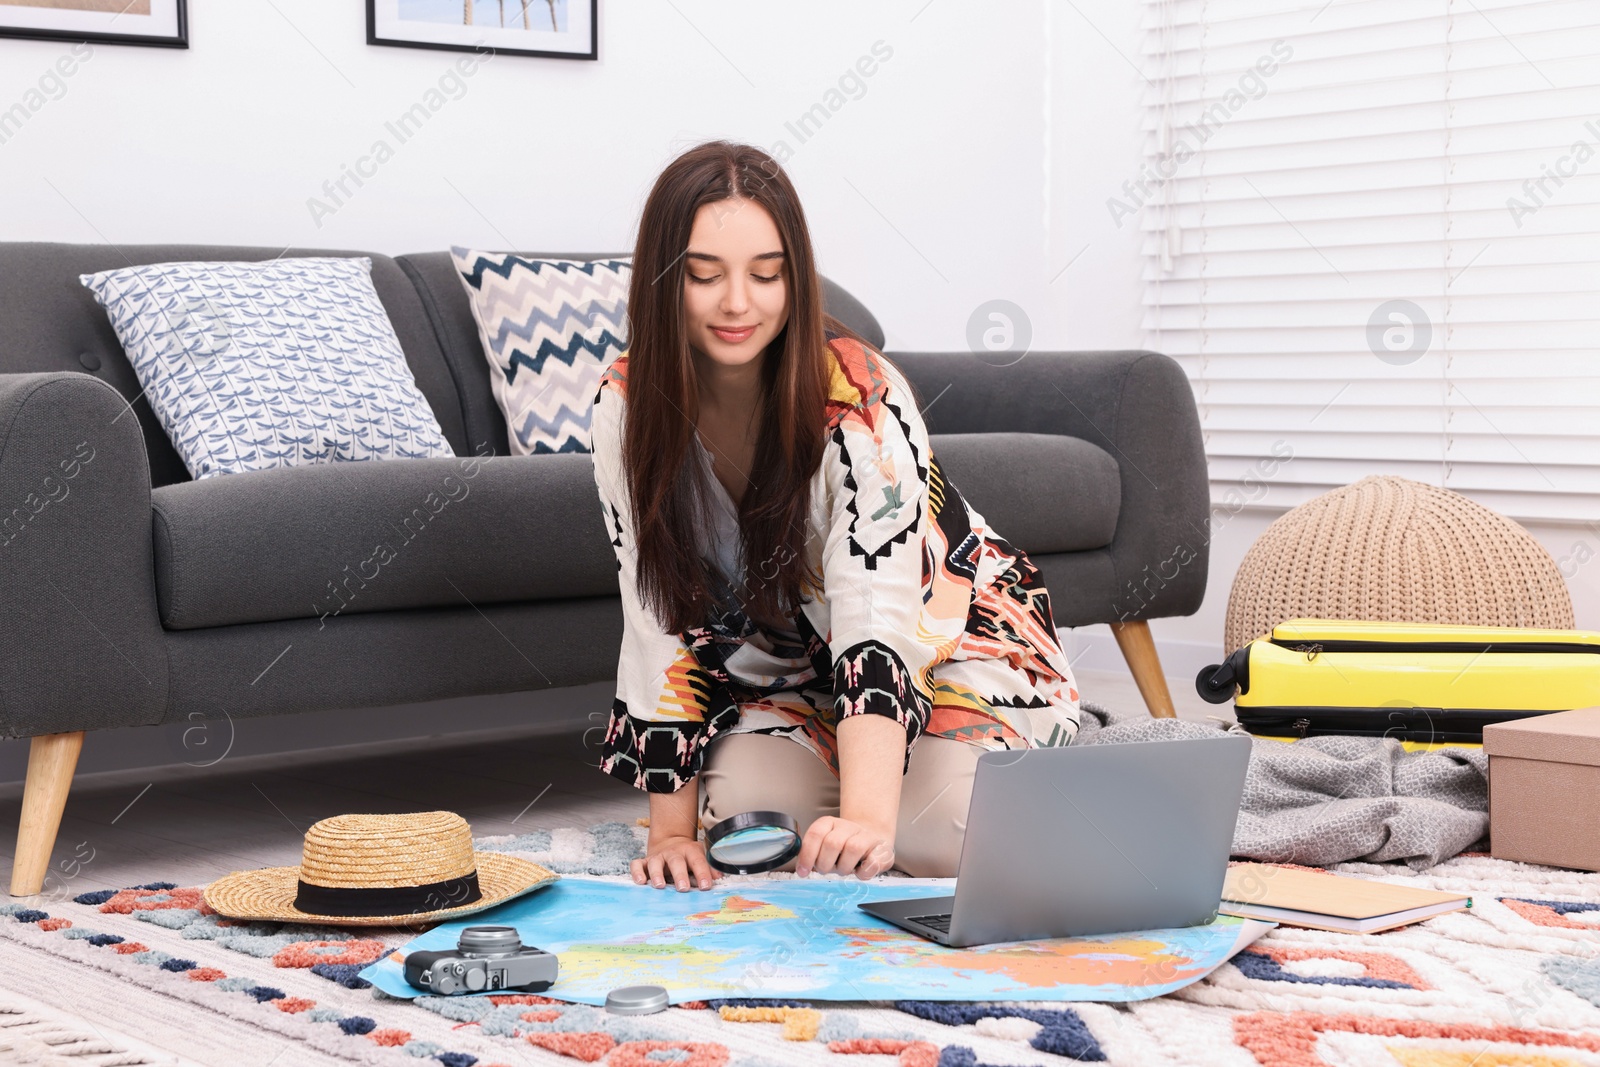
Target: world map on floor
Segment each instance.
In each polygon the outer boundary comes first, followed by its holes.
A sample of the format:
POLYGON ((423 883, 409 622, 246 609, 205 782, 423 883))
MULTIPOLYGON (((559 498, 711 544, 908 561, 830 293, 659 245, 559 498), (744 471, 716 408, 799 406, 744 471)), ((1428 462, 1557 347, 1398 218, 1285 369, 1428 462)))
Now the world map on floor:
POLYGON ((1092 937, 1052 939, 953 949, 927 941, 860 911, 857 904, 870 900, 948 895, 952 885, 863 883, 855 880, 771 880, 685 893, 569 876, 543 889, 467 919, 438 926, 360 972, 380 990, 398 997, 416 997, 422 992, 405 982, 402 960, 411 951, 454 948, 464 927, 507 924, 517 929, 524 943, 558 955, 560 977, 543 995, 577 1003, 602 1005, 609 990, 646 983, 666 988, 673 1003, 721 998, 794 998, 831 1001, 962 1000, 1138 1001, 1166 994, 1204 978, 1273 925, 1223 916, 1204 926, 1092 937))

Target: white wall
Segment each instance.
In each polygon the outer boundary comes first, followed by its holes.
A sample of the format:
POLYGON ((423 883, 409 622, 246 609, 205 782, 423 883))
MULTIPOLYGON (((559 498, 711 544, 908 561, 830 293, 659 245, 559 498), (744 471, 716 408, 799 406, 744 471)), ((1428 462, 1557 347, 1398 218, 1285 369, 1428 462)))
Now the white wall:
MULTIPOLYGON (((666 160, 702 139, 725 137, 792 151, 788 167, 804 198, 823 268, 876 309, 897 348, 959 347, 970 309, 994 295, 1037 303, 1050 262, 1044 215, 1044 3, 1005 3, 982 10, 948 0, 863 4, 847 0, 760 6, 728 0, 603 0, 598 62, 500 56, 482 65, 414 138, 400 145, 384 127, 451 72, 461 54, 365 45, 363 5, 353 2, 192 0, 190 50, 102 46, 0 151, 0 238, 126 243, 179 240, 354 248, 396 253, 463 245, 548 250, 610 250, 630 247, 642 197, 666 160), (334 214, 316 224, 306 203, 382 139, 389 139, 396 153, 334 214), (880 42, 891 53, 814 135, 802 142, 788 128, 880 42)), ((0 39, 0 110, 19 100, 70 46, 0 39)), ((1061 342, 1061 317, 1044 307, 1040 330, 1061 342)))

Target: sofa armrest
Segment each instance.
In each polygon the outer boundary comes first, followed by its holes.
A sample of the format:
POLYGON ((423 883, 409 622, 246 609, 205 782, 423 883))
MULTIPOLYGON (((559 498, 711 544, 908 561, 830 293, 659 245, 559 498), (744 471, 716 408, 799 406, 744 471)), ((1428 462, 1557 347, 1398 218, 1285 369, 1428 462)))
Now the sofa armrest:
POLYGON ((161 722, 167 699, 167 658, 156 606, 150 525, 150 471, 140 424, 121 395, 106 383, 83 373, 0 374, 0 605, 0 733, 13 737, 161 722))
POLYGON ((1094 606, 1098 621, 1118 622, 1195 613, 1205 595, 1208 561, 1210 499, 1206 458, 1192 389, 1181 367, 1167 355, 1147 351, 1033 352, 1005 367, 968 353, 888 353, 919 392, 931 433, 1021 432, 1063 434, 1087 440, 1110 454, 1118 464, 1121 481, 1120 515, 1108 553, 1114 569, 1117 593, 1108 604, 1094 606))

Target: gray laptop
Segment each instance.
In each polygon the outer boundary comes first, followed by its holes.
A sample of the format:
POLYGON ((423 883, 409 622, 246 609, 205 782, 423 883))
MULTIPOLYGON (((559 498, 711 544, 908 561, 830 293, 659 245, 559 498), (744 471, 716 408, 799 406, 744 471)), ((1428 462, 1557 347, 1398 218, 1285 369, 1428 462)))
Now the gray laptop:
POLYGON ((1182 927, 1211 922, 1219 903, 1251 749, 1248 736, 1230 735, 1213 738, 988 752, 977 763, 955 895, 861 903, 862 910, 941 944, 957 947, 1008 941, 1182 927))

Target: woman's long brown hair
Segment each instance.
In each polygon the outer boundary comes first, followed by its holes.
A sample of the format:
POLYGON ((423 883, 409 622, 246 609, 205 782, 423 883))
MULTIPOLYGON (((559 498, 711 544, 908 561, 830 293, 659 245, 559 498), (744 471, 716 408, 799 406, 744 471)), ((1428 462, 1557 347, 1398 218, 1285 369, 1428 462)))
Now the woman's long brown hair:
MULTIPOLYGON (((752 616, 770 618, 791 612, 817 577, 810 572, 805 553, 810 480, 822 460, 829 378, 824 313, 808 228, 795 190, 778 162, 759 148, 717 140, 691 149, 669 164, 655 182, 643 209, 633 261, 628 308, 630 326, 623 459, 633 507, 639 595, 666 629, 677 632, 705 624, 716 597, 703 556, 709 487, 703 467, 690 453, 697 423, 698 382, 683 312, 685 255, 696 213, 704 205, 742 198, 767 210, 781 236, 788 307, 787 323, 765 350, 759 436, 750 477, 738 509, 747 575, 743 592, 752 616)), ((848 334, 836 321, 826 318, 827 328, 848 334)))

